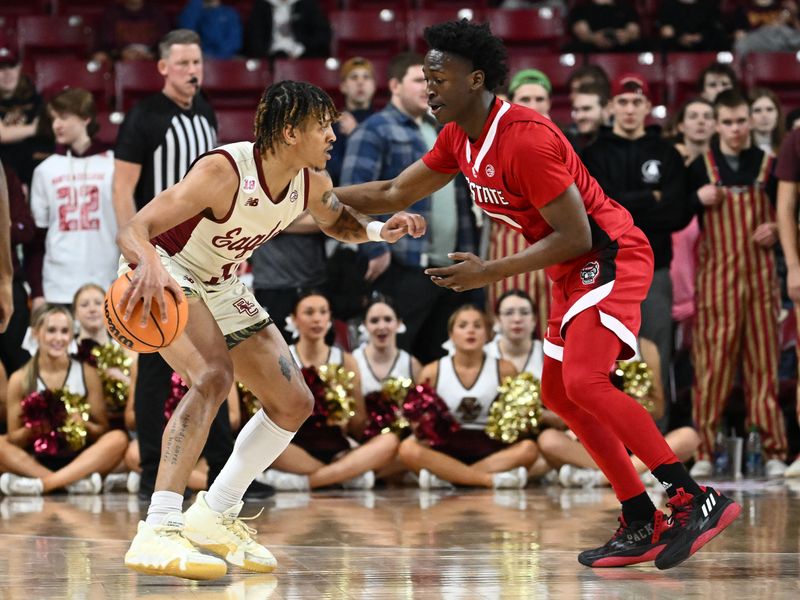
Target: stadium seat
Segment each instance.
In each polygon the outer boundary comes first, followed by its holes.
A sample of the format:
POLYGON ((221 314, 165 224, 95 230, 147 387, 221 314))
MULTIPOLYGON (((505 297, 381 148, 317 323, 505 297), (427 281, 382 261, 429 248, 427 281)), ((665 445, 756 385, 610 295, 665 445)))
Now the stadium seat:
POLYGON ((341 97, 339 90, 339 61, 335 59, 323 59, 310 58, 306 59, 277 59, 274 63, 274 81, 290 80, 299 81, 306 81, 320 87, 336 99, 341 97))
POLYGON ((329 15, 333 32, 333 55, 341 57, 346 56, 382 57, 391 56, 405 49, 407 42, 405 15, 402 9, 365 9, 335 11, 329 15))
POLYGON ((486 11, 485 16, 491 27, 493 33, 503 39, 507 49, 524 49, 528 50, 555 51, 562 45, 562 39, 564 35, 563 16, 559 9, 548 7, 544 7, 536 9, 491 9, 486 11))
POLYGON ((428 48, 423 39, 423 31, 431 25, 457 19, 466 18, 478 22, 483 20, 483 12, 476 8, 467 8, 453 4, 451 7, 442 8, 417 9, 409 13, 407 30, 408 36, 408 47, 417 52, 426 52, 428 48))
POLYGON ((115 86, 116 106, 117 110, 127 111, 139 100, 144 97, 160 91, 164 85, 164 78, 157 72, 156 61, 118 61, 115 67, 115 86))
POLYGON ((567 81, 574 69, 582 64, 582 56, 570 53, 562 54, 547 54, 513 51, 508 54, 509 78, 519 70, 527 68, 537 68, 546 74, 550 80, 553 87, 553 94, 568 94, 567 81))
POLYGON ((34 66, 36 86, 40 93, 48 97, 52 96, 66 87, 78 87, 83 88, 93 93, 98 111, 107 111, 112 109, 113 79, 110 65, 103 63, 67 56, 61 57, 49 56, 37 58, 34 66))
POLYGON ((218 143, 222 144, 241 141, 254 141, 254 125, 255 107, 249 110, 236 110, 224 109, 216 111, 216 115, 218 124, 218 143))
POLYGON ((800 53, 755 53, 747 56, 744 62, 745 80, 749 88, 756 86, 763 86, 769 88, 777 94, 783 104, 789 108, 794 108, 800 104, 800 88, 798 84, 800 80, 800 53))
POLYGON ((734 70, 739 73, 738 65, 733 56, 730 52, 675 52, 666 55, 666 80, 668 105, 676 107, 692 96, 698 95, 697 82, 701 72, 710 64, 716 61, 730 63, 734 70))
POLYGON ((97 121, 100 127, 94 138, 97 141, 112 147, 115 145, 118 132, 121 124, 124 119, 124 113, 118 112, 101 112, 97 114, 97 121))
POLYGON ((15 16, 5 15, 0 15, 0 48, 5 48, 18 49, 17 30, 17 19, 15 16))
POLYGON ((94 30, 85 19, 76 15, 71 16, 24 16, 19 18, 17 25, 18 38, 20 51, 27 59, 44 55, 55 55, 72 54, 78 56, 86 56, 94 46, 94 30))
POLYGON ((411 9, 415 5, 414 0, 396 0, 393 2, 387 2, 384 0, 342 0, 341 5, 343 9, 348 10, 371 9, 378 9, 389 8, 398 11, 406 11, 411 9))
POLYGON ((587 62, 602 67, 612 82, 617 76, 630 72, 639 73, 649 84, 652 96, 651 100, 654 105, 665 101, 665 94, 666 82, 660 54, 649 52, 641 53, 590 53, 587 57, 587 62))
POLYGON ((468 8, 475 9, 484 9, 489 7, 490 2, 487 0, 474 0, 470 1, 464 0, 416 0, 416 6, 421 9, 430 9, 441 8, 454 9, 468 8))
POLYGON ((265 88, 271 80, 268 62, 255 59, 245 60, 241 59, 219 60, 208 59, 204 63, 203 89, 215 109, 230 108, 248 109, 253 110, 256 106, 265 88))
POLYGON ((49 0, 2 0, 2 8, 3 16, 11 16, 44 15, 48 13, 50 2, 49 0))

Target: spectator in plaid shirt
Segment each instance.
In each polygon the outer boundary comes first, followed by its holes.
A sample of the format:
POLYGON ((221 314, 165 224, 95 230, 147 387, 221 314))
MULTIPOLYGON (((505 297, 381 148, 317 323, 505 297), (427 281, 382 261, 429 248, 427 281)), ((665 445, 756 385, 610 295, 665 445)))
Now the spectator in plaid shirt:
MULTIPOLYGON (((465 297, 445 288, 434 286, 423 272, 426 267, 452 264, 447 254, 456 251, 477 252, 477 231, 466 187, 463 180, 455 180, 431 196, 422 199, 410 207, 409 211, 423 215, 428 223, 427 234, 421 238, 400 240, 398 244, 368 243, 360 246, 359 251, 366 256, 367 266, 364 278, 378 291, 398 300, 399 316, 407 326, 407 333, 399 339, 401 345, 426 364, 445 354, 440 346, 447 338, 447 318, 457 307, 466 302, 483 303, 483 293, 479 290, 471 297, 465 297)), ((389 86, 392 96, 386 108, 370 117, 355 130, 348 143, 341 175, 341 186, 393 178, 424 155, 434 144, 437 134, 435 122, 427 117, 427 99, 426 84, 422 70, 423 56, 413 53, 402 53, 391 60, 389 67, 389 86)))

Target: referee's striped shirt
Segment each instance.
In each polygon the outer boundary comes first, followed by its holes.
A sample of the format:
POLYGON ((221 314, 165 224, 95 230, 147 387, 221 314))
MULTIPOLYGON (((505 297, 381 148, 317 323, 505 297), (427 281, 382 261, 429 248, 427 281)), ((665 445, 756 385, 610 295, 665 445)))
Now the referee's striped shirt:
POLYGON ((115 149, 115 158, 140 165, 142 170, 133 196, 138 211, 156 195, 180 180, 197 157, 214 148, 217 142, 217 122, 213 110, 200 93, 196 96, 190 109, 184 110, 162 93, 158 93, 143 100, 132 108, 126 117, 120 129, 115 149))

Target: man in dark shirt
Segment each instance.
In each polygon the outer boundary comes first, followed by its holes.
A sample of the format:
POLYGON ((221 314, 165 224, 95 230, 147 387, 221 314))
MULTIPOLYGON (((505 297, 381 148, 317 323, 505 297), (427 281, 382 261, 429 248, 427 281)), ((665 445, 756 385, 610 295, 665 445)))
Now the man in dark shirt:
POLYGON ((672 145, 661 137, 658 128, 645 128, 645 121, 651 107, 648 84, 643 77, 632 73, 620 77, 613 82, 612 89, 611 111, 614 117, 613 129, 603 129, 597 140, 585 149, 582 157, 587 168, 606 192, 631 212, 635 223, 647 236, 654 253, 654 278, 647 297, 642 305, 642 326, 640 335, 655 342, 661 355, 662 377, 666 391, 672 350, 672 323, 671 319, 672 291, 669 269, 672 256, 671 233, 686 227, 691 217, 691 206, 686 190, 686 175, 682 159, 672 145))

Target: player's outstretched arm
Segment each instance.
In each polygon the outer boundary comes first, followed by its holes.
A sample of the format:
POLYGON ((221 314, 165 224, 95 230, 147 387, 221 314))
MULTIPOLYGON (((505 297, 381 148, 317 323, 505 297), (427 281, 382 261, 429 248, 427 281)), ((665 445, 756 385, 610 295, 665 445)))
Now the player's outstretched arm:
POLYGON ((238 184, 238 176, 230 167, 226 158, 217 154, 211 154, 200 159, 184 177, 181 181, 160 193, 128 222, 119 229, 117 243, 124 257, 128 262, 136 265, 131 285, 121 297, 118 307, 125 311, 124 320, 128 319, 139 299, 144 301, 142 314, 145 321, 149 313, 152 300, 158 302, 163 321, 167 314, 164 298, 164 289, 170 289, 180 298, 178 284, 164 269, 150 240, 177 225, 199 214, 221 219, 229 212, 238 184))
POLYGON ((522 251, 497 260, 485 261, 473 254, 456 252, 449 255, 457 264, 439 268, 430 268, 425 271, 437 285, 459 291, 477 288, 510 276, 544 268, 581 256, 591 250, 591 230, 583 201, 576 187, 573 183, 562 194, 538 210, 554 231, 522 251))
POLYGON ((377 181, 335 188, 334 193, 338 198, 340 202, 366 215, 377 215, 394 213, 403 210, 423 198, 445 186, 456 175, 442 173, 429 169, 420 158, 391 180, 377 181))
POLYGON ((425 234, 426 224, 424 218, 419 215, 400 212, 394 215, 385 222, 374 221, 357 210, 342 204, 332 189, 332 183, 326 172, 311 172, 309 180, 309 192, 308 211, 324 233, 338 240, 349 243, 360 243, 370 241, 382 241, 393 243, 407 234, 417 238, 425 234))

